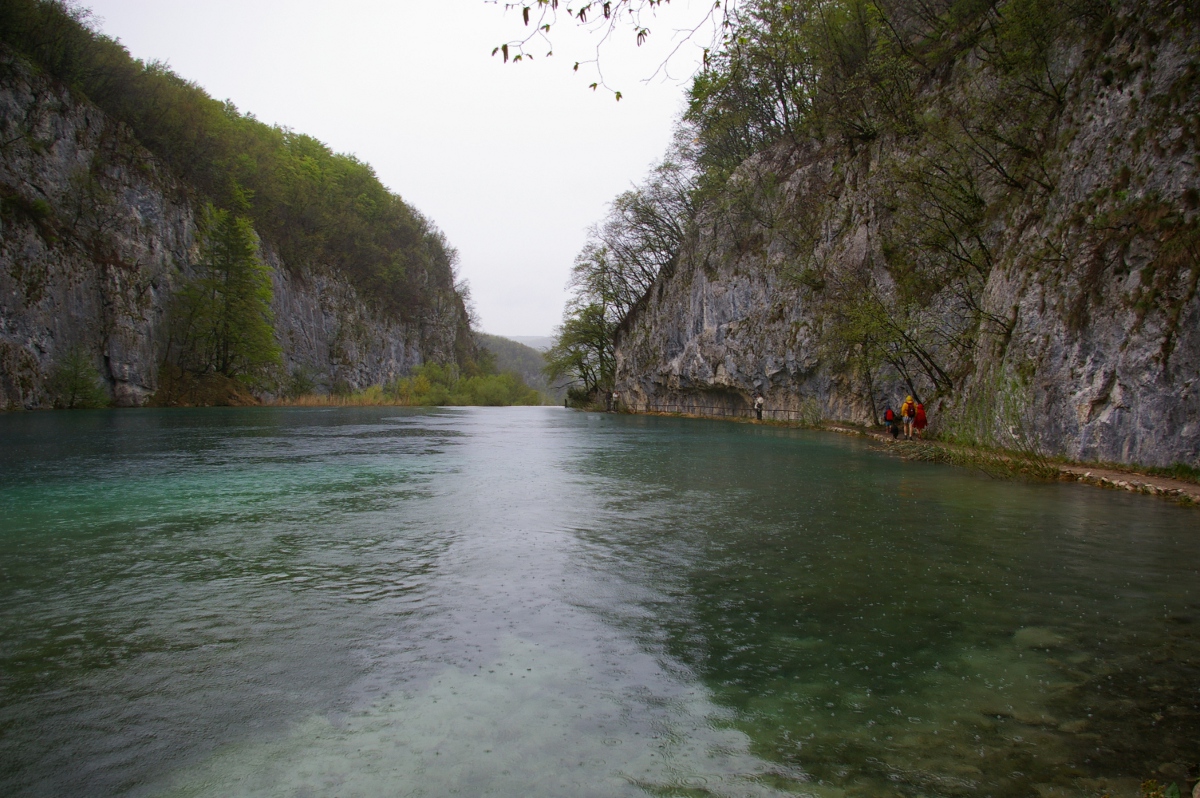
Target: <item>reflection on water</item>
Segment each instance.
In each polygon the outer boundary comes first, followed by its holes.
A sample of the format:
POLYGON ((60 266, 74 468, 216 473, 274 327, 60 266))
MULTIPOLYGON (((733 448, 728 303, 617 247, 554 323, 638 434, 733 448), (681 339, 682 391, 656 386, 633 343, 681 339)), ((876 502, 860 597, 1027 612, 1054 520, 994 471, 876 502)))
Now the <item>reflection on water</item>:
POLYGON ((0 417, 0 786, 2 794, 263 795, 1065 796, 1136 795, 1140 779, 1194 780, 1200 731, 1200 526, 1196 510, 1080 486, 1007 483, 940 466, 899 462, 839 436, 731 424, 577 414, 550 407, 443 411, 278 409, 52 413, 0 417))

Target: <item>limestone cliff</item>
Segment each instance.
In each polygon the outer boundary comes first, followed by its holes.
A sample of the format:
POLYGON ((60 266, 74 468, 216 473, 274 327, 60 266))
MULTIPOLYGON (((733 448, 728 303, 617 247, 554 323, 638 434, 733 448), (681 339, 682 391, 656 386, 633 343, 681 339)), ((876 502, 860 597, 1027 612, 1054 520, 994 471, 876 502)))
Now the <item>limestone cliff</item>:
MULTIPOLYGON (((94 362, 118 406, 139 406, 156 390, 168 336, 167 318, 173 293, 191 275, 197 254, 197 212, 203 200, 171 176, 125 127, 70 91, 31 70, 23 61, 6 54, 0 58, 0 327, 0 409, 47 407, 52 401, 45 382, 65 352, 82 350, 94 362)), ((284 354, 284 375, 300 374, 318 390, 336 387, 359 388, 399 376, 424 360, 453 361, 462 346, 472 347, 461 301, 452 291, 436 295, 418 320, 402 321, 364 301, 352 284, 333 269, 294 268, 281 262, 270 241, 263 241, 261 254, 273 270, 275 325, 284 354)))
MULTIPOLYGON (((1200 465, 1200 196, 1200 44, 1183 5, 1141 16, 1125 15, 1114 29, 1058 52, 1051 67, 1064 87, 1038 128, 1042 144, 1023 161, 1025 174, 1006 173, 978 142, 949 134, 971 128, 940 123, 995 88, 995 78, 969 53, 921 88, 918 130, 892 131, 864 143, 832 137, 778 144, 742 165, 720 197, 699 214, 683 252, 626 321, 617 338, 617 390, 637 410, 687 405, 746 409, 755 390, 765 393, 767 407, 856 422, 874 422, 886 401, 894 405, 914 388, 930 403, 932 423, 943 431, 986 428, 983 440, 1026 440, 1046 453, 1087 460, 1200 465), (921 341, 915 356, 861 364, 862 341, 842 335, 855 293, 878 291, 880 312, 896 306, 891 296, 915 289, 904 282, 912 263, 932 264, 953 246, 979 283, 924 281, 925 296, 910 305, 895 334, 921 341), (945 197, 952 190, 968 198, 956 204, 945 197), (971 213, 970 225, 945 216, 971 213)), ((993 107, 1018 103, 1018 96, 988 98, 993 107)), ((871 319, 851 318, 869 331, 871 319)))

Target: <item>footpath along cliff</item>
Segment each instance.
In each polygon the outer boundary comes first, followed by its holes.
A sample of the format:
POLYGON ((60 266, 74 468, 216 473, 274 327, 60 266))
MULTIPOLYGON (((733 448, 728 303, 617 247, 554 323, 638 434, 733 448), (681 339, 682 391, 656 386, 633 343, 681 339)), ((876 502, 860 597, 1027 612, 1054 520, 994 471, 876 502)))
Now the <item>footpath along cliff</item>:
MULTIPOLYGON (((616 391, 635 410, 669 409, 681 404, 746 411, 759 390, 768 406, 808 417, 872 423, 910 392, 927 402, 934 431, 967 442, 1035 449, 1071 459, 1200 466, 1200 40, 1194 3, 1124 3, 1094 12, 1042 50, 1004 60, 1003 26, 979 24, 972 37, 931 55, 917 46, 889 66, 888 76, 909 65, 900 89, 861 84, 858 97, 842 96, 844 117, 777 141, 741 163, 695 215, 683 248, 620 328, 616 340, 616 391)), ((1011 19, 1023 3, 996 3, 998 18, 1011 19)))
MULTIPOLYGON (((194 276, 198 254, 198 223, 206 197, 178 177, 136 138, 131 128, 11 51, 0 48, 0 409, 49 407, 56 401, 47 382, 68 353, 79 352, 96 369, 115 405, 137 407, 155 394, 168 348, 172 302, 182 285, 194 276)), ((345 272, 325 262, 286 263, 275 243, 264 235, 259 242, 259 255, 270 268, 275 334, 283 353, 274 391, 284 391, 290 381, 308 390, 355 389, 391 380, 425 361, 449 363, 474 350, 462 297, 456 291, 449 268, 428 270, 416 308, 403 314, 372 300, 345 272)))

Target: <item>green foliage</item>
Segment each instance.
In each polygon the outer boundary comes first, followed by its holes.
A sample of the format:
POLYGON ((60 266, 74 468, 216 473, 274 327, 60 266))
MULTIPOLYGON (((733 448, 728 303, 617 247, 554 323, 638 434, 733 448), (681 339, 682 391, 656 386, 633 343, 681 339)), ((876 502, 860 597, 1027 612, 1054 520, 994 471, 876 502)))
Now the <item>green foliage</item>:
POLYGON ((710 69, 696 77, 691 88, 686 118, 698 131, 700 164, 718 183, 749 156, 784 138, 794 142, 835 132, 851 142, 873 141, 889 123, 909 123, 914 66, 891 42, 892 31, 882 6, 868 0, 753 0, 744 4, 721 50, 710 60, 710 69))
MULTIPOLYGON (((1044 453, 1028 427, 1033 401, 1032 391, 1019 380, 1008 377, 998 369, 994 369, 989 379, 978 384, 963 406, 948 413, 941 425, 939 438, 976 449, 1003 451, 1005 455, 998 455, 998 462, 1023 473, 1050 478, 1058 476, 1058 470, 1044 453)), ((977 451, 969 456, 984 456, 977 451)))
POLYGON ((308 369, 302 366, 298 366, 292 370, 284 384, 282 393, 285 397, 292 398, 313 394, 317 389, 317 381, 313 373, 308 369))
POLYGON ((1111 12, 1104 0, 975 0, 913 4, 890 0, 749 0, 740 9, 722 47, 692 84, 686 118, 697 129, 699 156, 708 183, 719 185, 743 160, 780 140, 802 141, 835 135, 853 147, 888 133, 901 136, 921 132, 932 121, 943 121, 968 133, 957 143, 1018 186, 1045 178, 1040 156, 1050 139, 1049 124, 1063 104, 1071 80, 1067 66, 1054 59, 1064 39, 1098 27, 1111 12), (967 50, 991 72, 987 90, 923 118, 917 104, 917 88, 940 79, 967 50))
POLYGON ((148 402, 148 406, 159 407, 181 406, 196 407, 224 407, 255 406, 261 403, 244 382, 217 372, 201 373, 186 371, 168 361, 160 371, 158 389, 148 402))
POLYGON ((22 220, 29 222, 48 245, 54 246, 60 239, 53 207, 44 199, 29 199, 7 185, 0 185, 0 218, 7 222, 22 220))
POLYGON ((1142 783, 1140 787, 1140 798, 1181 798, 1181 792, 1179 786, 1174 783, 1165 786, 1160 784, 1153 778, 1142 783))
POLYGON ((566 390, 566 402, 569 407, 580 409, 599 409, 604 406, 595 393, 590 392, 581 386, 573 385, 566 390))
MULTIPOLYGON (((1082 67, 1064 55, 1070 44, 1104 29, 1116 11, 1102 0, 940 0, 916 4, 894 0, 748 0, 742 3, 723 47, 693 84, 684 123, 693 135, 698 190, 693 200, 707 202, 742 252, 754 252, 769 240, 793 249, 782 274, 806 291, 823 361, 860 382, 862 394, 873 397, 881 375, 898 376, 915 396, 920 388, 927 400, 960 390, 984 335, 1005 346, 1016 322, 986 309, 983 290, 996 263, 993 248, 1011 207, 1054 188, 1052 157, 1061 136, 1062 110, 1082 67), (845 169, 876 182, 879 258, 871 251, 862 263, 826 265, 830 232, 842 224, 829 201, 842 184, 845 169), (833 180, 808 174, 807 192, 791 200, 773 189, 772 162, 819 154, 835 160, 833 180), (883 137, 888 146, 872 151, 870 172, 855 163, 865 145, 883 137), (733 173, 752 155, 760 155, 755 167, 733 173)), ((1143 275, 1142 305, 1164 305, 1162 288, 1187 271, 1194 248, 1181 223, 1169 231, 1154 274, 1143 275)))
POLYGON ((1147 474, 1166 477, 1194 483, 1200 484, 1200 468, 1180 462, 1177 462, 1168 467, 1148 467, 1143 469, 1147 474))
POLYGON ((577 382, 581 383, 585 393, 589 395, 612 389, 614 370, 614 336, 617 324, 611 312, 611 306, 602 301, 588 301, 589 297, 584 295, 568 308, 567 314, 557 336, 555 344, 547 354, 546 376, 554 383, 577 382))
POLYGON ((606 298, 613 306, 617 318, 623 320, 644 296, 660 273, 673 267, 695 212, 694 197, 695 170, 689 163, 691 156, 680 135, 665 159, 652 170, 642 184, 614 199, 604 220, 590 230, 587 243, 576 260, 575 281, 580 288, 606 298))
POLYGON ((53 398, 54 407, 66 409, 83 409, 107 407, 110 403, 109 397, 102 386, 101 376, 86 351, 81 348, 74 348, 63 354, 54 367, 47 386, 53 398))
POLYGON ((524 383, 541 392, 550 394, 552 399, 562 400, 562 392, 550 388, 543 371, 546 364, 546 359, 543 353, 533 348, 507 338, 477 332, 475 335, 480 353, 480 369, 483 373, 510 372, 520 377, 524 383), (490 363, 482 362, 490 357, 490 363))
MULTIPOLYGON (((1164 366, 1173 352, 1184 310, 1200 290, 1200 218, 1183 213, 1177 205, 1154 195, 1146 195, 1133 200, 1118 199, 1114 207, 1096 215, 1090 226, 1094 267, 1103 265, 1101 255, 1108 250, 1114 259, 1124 261, 1136 241, 1150 240, 1157 244, 1155 256, 1141 268, 1138 284, 1129 299, 1137 314, 1137 325, 1141 326, 1152 311, 1159 311, 1166 322, 1161 351, 1164 366)), ((1092 297, 1091 291, 1080 294, 1069 318, 1077 327, 1086 322, 1092 297)))
POLYGON ((383 394, 398 404, 422 406, 490 406, 539 405, 543 403, 542 395, 525 384, 518 375, 512 373, 463 375, 456 366, 427 363, 415 369, 411 375, 398 379, 383 387, 383 394))
POLYGON ((250 385, 262 384, 281 361, 281 352, 275 337, 271 307, 272 294, 270 270, 258 255, 258 241, 249 220, 210 206, 206 208, 201 227, 200 257, 195 278, 181 289, 176 302, 176 339, 172 354, 176 367, 193 374, 217 373, 250 385))
POLYGON ((666 158, 653 169, 643 184, 616 197, 605 219, 589 231, 588 239, 573 265, 571 285, 572 295, 554 345, 546 355, 545 375, 560 389, 577 382, 585 395, 594 396, 613 387, 615 338, 623 324, 627 324, 644 301, 657 278, 674 267, 695 212, 695 175, 686 135, 681 131, 666 158))
POLYGON ((882 281, 870 262, 851 267, 801 272, 796 281, 810 286, 819 281, 820 290, 812 293, 814 307, 820 313, 824 323, 818 341, 820 355, 833 369, 857 379, 859 393, 874 403, 881 375, 886 372, 899 378, 911 394, 927 402, 936 394, 951 392, 957 381, 944 364, 942 352, 955 329, 952 325, 969 319, 969 315, 951 313, 949 323, 946 316, 915 301, 902 283, 882 281), (923 395, 925 385, 932 389, 932 395, 923 395))
POLYGON ((942 463, 958 467, 979 470, 994 478, 1000 479, 1023 478, 1037 480, 1055 480, 1061 477, 1060 470, 1044 458, 1026 457, 1019 453, 998 452, 966 447, 946 446, 914 440, 897 442, 890 445, 891 449, 904 458, 917 461, 942 463))
POLYGON ((461 306, 452 269, 457 255, 434 225, 380 183, 371 167, 351 156, 335 154, 314 138, 266 124, 208 96, 200 87, 176 75, 162 63, 138 61, 117 41, 91 30, 87 12, 67 3, 50 0, 6 0, 0 6, 0 40, 48 74, 91 99, 109 115, 129 126, 138 139, 171 171, 218 206, 244 214, 290 267, 311 266, 340 270, 366 296, 388 312, 416 320, 447 297, 461 306))

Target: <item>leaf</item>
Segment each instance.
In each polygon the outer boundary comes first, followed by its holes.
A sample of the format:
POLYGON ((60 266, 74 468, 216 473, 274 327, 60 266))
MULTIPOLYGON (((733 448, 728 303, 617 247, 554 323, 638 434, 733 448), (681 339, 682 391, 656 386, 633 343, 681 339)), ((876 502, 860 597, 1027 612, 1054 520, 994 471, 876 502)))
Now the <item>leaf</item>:
POLYGON ((509 48, 508 44, 502 44, 501 49, 503 56, 503 61, 507 62, 509 58, 509 48))
POLYGON ((530 19, 530 9, 527 5, 522 9, 523 15, 523 20, 525 25, 528 26, 530 19))
POLYGON ((574 66, 573 67, 573 71, 577 72, 580 66, 579 62, 575 62, 574 66))
POLYGON ((615 94, 615 100, 619 102, 622 98, 622 94, 620 91, 616 91, 615 94))
POLYGON ((598 83, 594 82, 592 83, 591 83, 589 87, 594 91, 598 88, 598 83))

